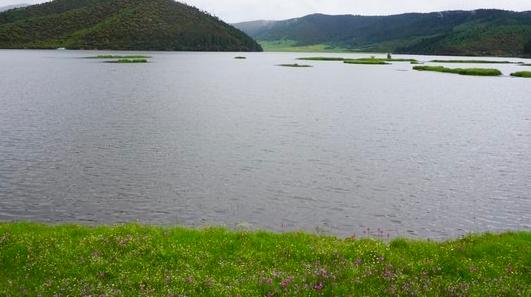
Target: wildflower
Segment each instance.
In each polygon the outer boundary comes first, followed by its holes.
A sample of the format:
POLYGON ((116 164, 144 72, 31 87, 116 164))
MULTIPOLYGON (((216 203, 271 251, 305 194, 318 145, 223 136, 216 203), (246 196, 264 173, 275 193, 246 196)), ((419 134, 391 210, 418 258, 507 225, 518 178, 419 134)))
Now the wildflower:
POLYGON ((289 278, 283 280, 280 284, 280 285, 282 288, 286 288, 293 280, 294 278, 291 276, 287 277, 289 278))
POLYGON ((394 277, 394 273, 389 269, 387 268, 385 269, 383 274, 384 278, 389 279, 393 278, 394 277))
POLYGON ((318 284, 314 285, 313 289, 319 292, 324 288, 324 286, 323 282, 319 282, 318 284))

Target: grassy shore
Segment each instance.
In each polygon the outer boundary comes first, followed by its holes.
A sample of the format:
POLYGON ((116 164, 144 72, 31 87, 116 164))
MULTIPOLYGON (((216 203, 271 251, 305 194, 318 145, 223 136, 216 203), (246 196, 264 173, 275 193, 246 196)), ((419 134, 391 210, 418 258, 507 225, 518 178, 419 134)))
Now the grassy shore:
POLYGON ((130 225, 112 227, 50 226, 26 223, 0 223, 0 296, 529 296, 531 280, 531 233, 527 232, 472 236, 448 242, 397 240, 387 243, 370 239, 358 240, 354 238, 342 239, 298 233, 276 234, 261 232, 239 232, 216 228, 208 229, 167 228, 130 225))
POLYGON ((412 69, 420 71, 429 71, 446 73, 450 73, 463 75, 482 76, 499 76, 503 74, 497 69, 479 68, 448 68, 441 66, 416 66, 412 69))
POLYGON ((258 41, 263 48, 265 52, 311 52, 334 53, 349 52, 349 50, 342 48, 332 47, 328 45, 324 44, 309 45, 303 46, 298 46, 297 42, 288 40, 283 40, 281 41, 258 41))
POLYGON ((511 76, 516 77, 527 78, 531 78, 531 71, 519 71, 521 72, 516 72, 511 74, 511 76))

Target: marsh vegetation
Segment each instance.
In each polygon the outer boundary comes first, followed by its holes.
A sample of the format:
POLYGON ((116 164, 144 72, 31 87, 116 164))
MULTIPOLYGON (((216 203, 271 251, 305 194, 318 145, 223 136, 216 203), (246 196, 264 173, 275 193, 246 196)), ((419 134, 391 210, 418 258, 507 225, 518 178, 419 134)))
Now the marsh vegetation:
POLYGON ((516 77, 527 78, 531 78, 531 71, 520 71, 518 72, 512 73, 511 76, 516 77))
POLYGON ((462 75, 479 76, 499 76, 503 74, 497 69, 481 68, 449 68, 441 66, 416 66, 412 69, 419 71, 430 71, 435 72, 450 73, 462 75))
POLYGON ((293 64, 280 64, 276 66, 286 67, 303 68, 307 68, 312 67, 314 66, 301 64, 295 63, 293 64))
POLYGON ((128 64, 133 63, 146 63, 150 62, 146 59, 140 58, 121 58, 123 59, 119 59, 110 61, 105 61, 108 63, 128 64))
POLYGON ((345 59, 341 57, 304 57, 302 58, 298 58, 298 60, 316 61, 344 61, 345 59))
POLYGON ((468 64, 466 63, 473 64, 513 64, 514 62, 507 61, 503 61, 483 60, 433 60, 429 62, 436 63, 449 63, 468 64))
POLYGON ((349 64, 356 64, 375 65, 385 65, 390 64, 387 59, 366 58, 360 58, 358 59, 346 59, 345 58, 344 63, 349 64))
POLYGON ((151 58, 150 56, 142 55, 98 55, 94 57, 91 58, 100 59, 146 59, 151 58))

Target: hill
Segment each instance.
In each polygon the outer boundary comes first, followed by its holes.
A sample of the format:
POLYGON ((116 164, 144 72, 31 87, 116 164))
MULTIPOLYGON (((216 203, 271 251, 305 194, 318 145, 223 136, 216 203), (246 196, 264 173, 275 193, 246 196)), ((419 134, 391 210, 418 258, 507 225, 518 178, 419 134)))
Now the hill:
POLYGON ((193 7, 170 0, 55 0, 46 3, 8 11, 0 13, 0 48, 53 48, 86 49, 136 50, 235 51, 261 51, 260 45, 241 31, 193 7))
POLYGON ((517 12, 498 10, 477 10, 473 11, 451 11, 428 13, 415 13, 387 16, 326 15, 316 14, 294 19, 272 22, 259 21, 234 24, 240 29, 260 41, 290 44, 302 47, 321 44, 334 48, 340 48, 357 51, 389 52, 419 54, 515 56, 531 55, 531 12, 517 12))

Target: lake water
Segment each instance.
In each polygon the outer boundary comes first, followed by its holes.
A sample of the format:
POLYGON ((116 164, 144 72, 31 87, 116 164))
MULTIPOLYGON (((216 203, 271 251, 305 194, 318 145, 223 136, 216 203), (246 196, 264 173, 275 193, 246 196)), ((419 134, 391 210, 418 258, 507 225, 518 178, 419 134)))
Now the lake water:
MULTIPOLYGON (((468 67, 493 67, 504 71, 504 77, 467 77, 458 75, 412 71, 408 62, 384 66, 349 65, 338 62, 308 62, 314 68, 283 68, 275 64, 297 62, 294 58, 321 54, 272 53, 249 53, 246 60, 234 60, 235 53, 153 53, 150 64, 110 64, 94 59, 82 59, 102 52, 76 51, 7 51, 0 51, 0 221, 27 220, 45 222, 78 222, 91 224, 129 222, 188 226, 223 225, 234 228, 240 226, 277 231, 306 230, 346 236, 369 231, 372 235, 422 237, 443 239, 471 232, 531 229, 531 80, 507 77, 510 72, 531 68, 514 65, 464 65, 468 67)), ((419 60, 430 60, 436 57, 419 56, 419 60)), ((345 54, 347 58, 367 55, 345 54)))

